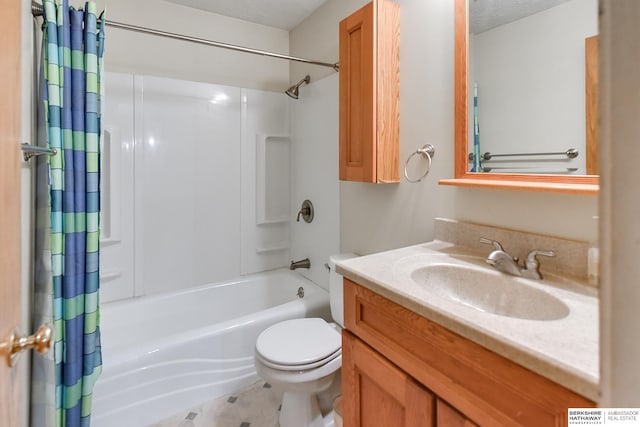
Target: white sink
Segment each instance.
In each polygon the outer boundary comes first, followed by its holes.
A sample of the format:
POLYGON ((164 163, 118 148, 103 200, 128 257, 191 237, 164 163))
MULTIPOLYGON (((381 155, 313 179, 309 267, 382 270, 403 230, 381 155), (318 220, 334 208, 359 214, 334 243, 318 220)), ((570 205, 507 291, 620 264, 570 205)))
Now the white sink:
POLYGON ((569 307, 557 297, 542 290, 536 282, 475 266, 444 263, 434 263, 411 271, 411 279, 419 285, 423 286, 435 295, 474 309, 480 311, 508 317, 532 320, 548 321, 565 318, 570 312, 569 307))

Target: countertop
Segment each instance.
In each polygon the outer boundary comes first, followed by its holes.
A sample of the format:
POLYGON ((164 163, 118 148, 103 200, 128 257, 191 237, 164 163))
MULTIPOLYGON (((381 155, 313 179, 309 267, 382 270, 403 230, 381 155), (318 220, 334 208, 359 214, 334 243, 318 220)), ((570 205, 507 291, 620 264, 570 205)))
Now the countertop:
POLYGON ((557 320, 532 320, 507 317, 477 310, 434 294, 425 283, 418 283, 411 279, 411 272, 420 267, 435 263, 455 263, 468 264, 500 274, 485 263, 483 255, 446 242, 434 241, 428 243, 411 246, 347 260, 336 263, 336 271, 345 277, 458 334, 591 400, 598 401, 599 367, 599 316, 597 290, 572 279, 545 273, 544 280, 536 281, 536 286, 562 300, 569 308, 569 315, 557 320))

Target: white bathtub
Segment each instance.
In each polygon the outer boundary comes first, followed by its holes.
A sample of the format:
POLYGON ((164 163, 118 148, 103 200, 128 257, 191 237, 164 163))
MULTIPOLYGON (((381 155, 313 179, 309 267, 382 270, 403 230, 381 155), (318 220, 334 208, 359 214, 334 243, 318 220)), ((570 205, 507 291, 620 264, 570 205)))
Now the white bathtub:
POLYGON ((258 379, 252 362, 256 337, 267 327, 285 319, 305 317, 330 317, 328 292, 296 273, 288 270, 277 270, 244 277, 232 281, 203 286, 178 293, 148 297, 106 304, 101 309, 103 372, 95 387, 93 395, 92 427, 142 427, 219 396, 244 388, 258 379), (304 298, 299 298, 297 294, 299 287, 304 288, 304 298))

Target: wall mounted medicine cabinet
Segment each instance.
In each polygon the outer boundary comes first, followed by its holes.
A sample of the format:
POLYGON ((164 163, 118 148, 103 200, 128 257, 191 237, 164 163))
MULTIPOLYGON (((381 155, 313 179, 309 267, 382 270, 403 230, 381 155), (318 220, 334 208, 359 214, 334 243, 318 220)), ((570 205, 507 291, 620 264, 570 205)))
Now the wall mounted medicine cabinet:
POLYGON ((339 50, 340 66, 339 89, 339 180, 377 183, 396 183, 400 182, 399 161, 399 4, 388 0, 374 0, 340 22, 339 31, 339 50))
MULTIPOLYGON (((467 0, 455 0, 454 96, 455 112, 455 162, 454 179, 440 180, 439 184, 486 188, 493 188, 597 195, 599 188, 599 177, 593 159, 597 159, 597 51, 584 42, 597 28, 597 8, 594 2, 570 2, 497 27, 478 28, 479 19, 470 19, 470 9, 483 7, 480 3, 467 0), (499 59, 504 60, 514 55, 504 55, 505 47, 491 57, 492 49, 498 43, 517 48, 528 54, 534 50, 546 58, 553 53, 557 57, 569 57, 573 60, 565 68, 575 71, 566 75, 573 76, 570 94, 576 97, 562 97, 553 90, 559 86, 548 80, 550 70, 546 65, 561 66, 547 59, 540 59, 525 72, 510 70, 508 74, 519 86, 528 89, 527 95, 519 98, 530 110, 506 102, 498 103, 495 98, 518 95, 508 82, 483 79, 483 76, 503 75, 507 65, 496 71, 484 72, 499 59), (560 13, 560 7, 569 18, 559 22, 578 22, 583 32, 566 43, 570 49, 563 53, 550 52, 561 43, 545 34, 550 32, 549 26, 534 26, 533 20, 540 20, 544 16, 560 13), (577 161, 587 160, 586 169, 572 166, 569 160, 556 156, 541 159, 539 155, 556 155, 576 146, 581 147, 577 161), (480 165, 475 159, 488 160, 486 156, 496 152, 490 146, 505 137, 508 145, 498 151, 493 157, 503 156, 480 165), (558 113, 549 117, 550 105, 561 104, 561 100, 571 106, 561 110, 569 115, 568 119, 558 113), (564 9, 570 7, 588 7, 593 4, 593 11, 581 14, 564 9), (489 106, 510 106, 494 116, 489 106), (475 151, 476 146, 483 145, 484 154, 475 151), (577 124, 564 133, 567 123, 577 124), (515 123, 524 122, 524 128, 515 128, 515 123), (520 34, 519 44, 514 42, 515 34, 520 34), (527 27, 519 26, 518 22, 526 20, 527 27), (535 46, 530 49, 522 49, 523 44, 535 46), (534 33, 545 37, 524 37, 534 33), (533 159, 534 163, 525 163, 525 159, 533 159), (541 96, 552 92, 551 98, 541 96), (487 56, 493 60, 482 62, 487 56), (481 44, 490 39, 492 44, 481 44), (532 109, 541 104, 542 109, 532 109), (517 30, 525 27, 528 32, 517 30), (496 127, 497 133, 489 132, 496 127)), ((558 31, 568 34, 572 32, 561 26, 558 31)), ((501 16, 495 12, 483 16, 501 16)), ((556 76, 564 74, 553 68, 556 76)))

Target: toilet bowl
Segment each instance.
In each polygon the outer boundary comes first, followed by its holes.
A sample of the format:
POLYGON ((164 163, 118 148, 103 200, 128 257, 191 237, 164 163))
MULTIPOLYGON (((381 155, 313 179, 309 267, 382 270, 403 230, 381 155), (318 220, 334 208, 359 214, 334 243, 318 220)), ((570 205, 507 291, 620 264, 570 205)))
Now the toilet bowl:
POLYGON ((307 318, 287 320, 273 325, 262 332, 256 341, 254 362, 258 375, 266 381, 284 391, 279 420, 280 427, 324 427, 332 421, 331 415, 323 418, 318 401, 318 394, 328 389, 332 385, 335 376, 340 370, 342 358, 341 347, 341 327, 344 323, 343 310, 343 293, 342 276, 335 272, 335 262, 354 257, 353 254, 332 255, 329 260, 330 273, 330 301, 332 317, 336 323, 330 323, 320 318, 307 318))

